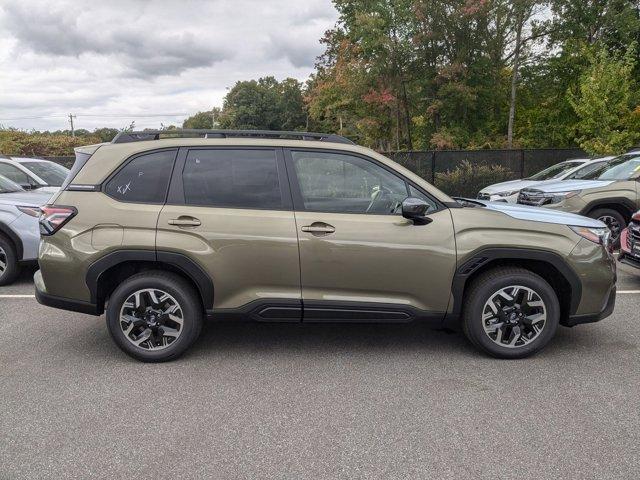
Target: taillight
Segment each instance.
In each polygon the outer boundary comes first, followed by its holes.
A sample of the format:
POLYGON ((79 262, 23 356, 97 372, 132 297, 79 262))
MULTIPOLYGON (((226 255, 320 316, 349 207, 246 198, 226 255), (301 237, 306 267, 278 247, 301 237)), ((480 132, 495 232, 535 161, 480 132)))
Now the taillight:
POLYGON ((45 236, 52 235, 55 233, 77 214, 77 210, 74 207, 46 205, 41 207, 41 213, 39 221, 40 227, 40 233, 45 236))
POLYGON ((39 207, 23 206, 16 206, 17 209, 23 213, 24 213, 32 217, 39 217, 41 211, 39 207))

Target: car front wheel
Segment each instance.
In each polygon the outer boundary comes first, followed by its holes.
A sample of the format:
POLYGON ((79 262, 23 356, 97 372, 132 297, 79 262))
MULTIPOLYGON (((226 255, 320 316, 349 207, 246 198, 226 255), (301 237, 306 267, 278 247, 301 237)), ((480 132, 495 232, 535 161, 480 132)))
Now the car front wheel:
POLYGON ((8 241, 0 234, 0 286, 11 284, 16 278, 19 272, 19 268, 18 264, 16 251, 12 243, 8 241))
POLYGON ((610 209, 604 208, 595 210, 589 213, 589 217, 599 220, 606 224, 611 232, 611 243, 617 249, 620 245, 620 238, 622 231, 626 226, 626 222, 623 216, 618 211, 610 209))
POLYGON ((160 362, 175 359, 183 353, 195 342, 201 331, 203 320, 202 306, 199 297, 189 283, 179 276, 169 272, 153 271, 139 273, 124 281, 113 293, 109 299, 106 316, 108 329, 116 344, 127 354, 141 361, 148 362, 160 362))
POLYGON ((486 272, 473 281, 466 295, 463 316, 463 329, 465 334, 474 345, 492 356, 500 358, 521 358, 526 357, 542 349, 553 337, 558 327, 560 314, 559 301, 553 288, 540 276, 526 269, 511 267, 503 267, 486 272))

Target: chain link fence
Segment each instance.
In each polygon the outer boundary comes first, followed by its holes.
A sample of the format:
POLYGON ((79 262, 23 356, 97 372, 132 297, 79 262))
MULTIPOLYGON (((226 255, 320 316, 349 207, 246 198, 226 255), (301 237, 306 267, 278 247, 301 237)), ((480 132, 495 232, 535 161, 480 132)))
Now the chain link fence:
POLYGON ((499 165, 510 171, 513 179, 525 178, 547 167, 565 160, 575 158, 587 158, 586 153, 580 149, 513 149, 509 150, 463 150, 388 152, 385 155, 432 183, 436 184, 436 174, 454 170, 465 160, 474 165, 499 165))

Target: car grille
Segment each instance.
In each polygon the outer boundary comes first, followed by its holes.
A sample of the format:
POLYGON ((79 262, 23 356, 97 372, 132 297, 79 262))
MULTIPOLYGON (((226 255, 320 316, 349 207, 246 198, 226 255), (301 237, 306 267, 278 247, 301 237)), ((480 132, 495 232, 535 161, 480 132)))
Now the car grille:
POLYGON ((544 196, 543 192, 538 190, 530 190, 524 189, 519 192, 518 198, 518 204, 533 206, 540 206, 548 203, 551 199, 544 196))
POLYGON ((629 226, 629 234, 627 237, 627 246, 631 249, 634 244, 640 244, 640 224, 631 223, 629 226))
POLYGON ((477 197, 478 199, 483 200, 490 200, 490 194, 486 193, 479 193, 477 197))

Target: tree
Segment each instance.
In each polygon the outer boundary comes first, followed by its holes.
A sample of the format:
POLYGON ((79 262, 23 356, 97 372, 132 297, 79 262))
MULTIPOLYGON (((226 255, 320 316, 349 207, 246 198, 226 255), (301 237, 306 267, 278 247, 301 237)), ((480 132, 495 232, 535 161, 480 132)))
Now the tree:
POLYGON ((220 108, 214 107, 212 110, 204 112, 199 112, 187 118, 183 123, 182 127, 188 129, 214 129, 217 122, 221 112, 220 108))
POLYGON ((225 97, 220 120, 221 126, 225 128, 242 129, 285 130, 303 130, 306 126, 306 109, 303 99, 302 86, 297 80, 288 78, 279 83, 274 77, 265 77, 257 80, 243 81, 238 81, 225 97))
POLYGON ((604 47, 594 53, 586 53, 590 60, 590 66, 582 76, 577 90, 569 93, 569 100, 579 119, 577 125, 579 145, 591 154, 618 154, 623 152, 640 139, 640 133, 638 129, 640 112, 640 99, 634 92, 634 84, 632 76, 635 66, 635 55, 636 47, 634 43, 623 56, 609 53, 604 47))

